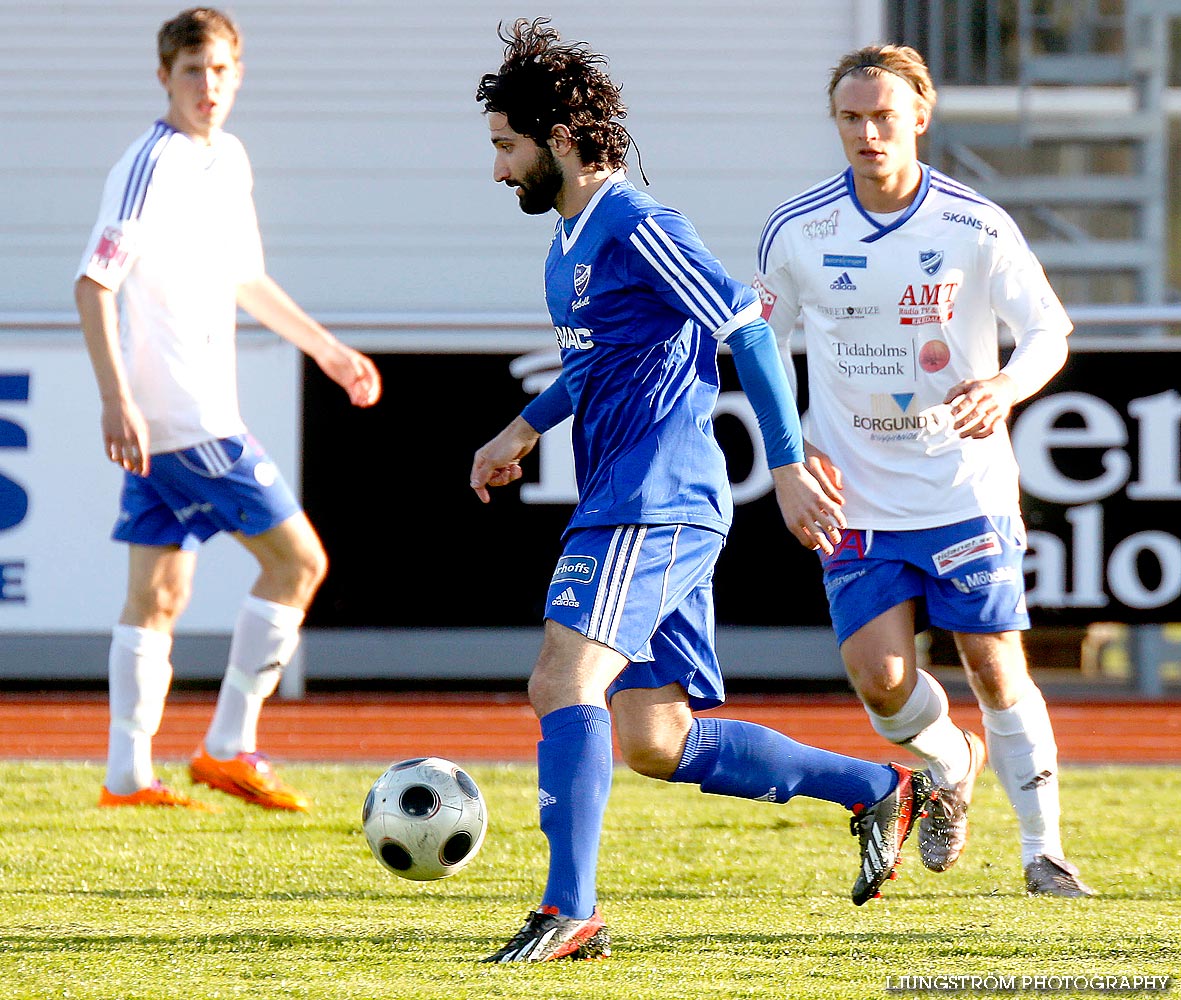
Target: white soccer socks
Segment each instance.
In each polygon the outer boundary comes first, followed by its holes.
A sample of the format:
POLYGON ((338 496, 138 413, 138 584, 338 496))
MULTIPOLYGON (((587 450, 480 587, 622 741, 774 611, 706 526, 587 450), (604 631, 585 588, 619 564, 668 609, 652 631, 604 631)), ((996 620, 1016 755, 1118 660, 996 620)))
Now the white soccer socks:
POLYGON ((129 795, 150 785, 153 779, 152 738, 159 728, 172 676, 170 658, 172 635, 120 623, 113 628, 108 667, 110 720, 105 788, 114 795, 129 795))
POLYGON ((990 761, 1016 813, 1019 823, 1023 865, 1029 865, 1040 853, 1061 859, 1065 857, 1061 843, 1057 748, 1046 704, 1040 690, 1031 682, 1027 691, 1013 706, 1004 710, 981 709, 990 761))
POLYGON ((262 704, 277 688, 283 667, 291 660, 299 641, 299 633, 304 617, 303 609, 279 604, 248 595, 244 600, 232 635, 228 667, 221 686, 215 712, 205 739, 205 749, 214 759, 228 760, 242 752, 250 753, 257 749, 257 730, 262 704))
POLYGON ((936 784, 947 789, 953 787, 965 778, 971 765, 969 748, 961 729, 949 718, 947 693, 936 679, 925 670, 918 669, 915 689, 899 712, 891 716, 881 716, 866 707, 874 730, 891 742, 903 746, 925 761, 936 784))

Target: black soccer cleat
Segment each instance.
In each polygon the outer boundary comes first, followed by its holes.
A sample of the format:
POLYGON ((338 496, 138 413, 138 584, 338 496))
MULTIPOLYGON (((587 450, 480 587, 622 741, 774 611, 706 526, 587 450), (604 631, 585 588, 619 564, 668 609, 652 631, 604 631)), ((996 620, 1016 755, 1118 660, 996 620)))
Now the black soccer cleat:
POLYGON ((1066 860, 1043 854, 1038 856, 1024 869, 1026 888, 1026 892, 1031 895, 1070 898, 1087 898, 1096 895, 1094 890, 1082 882, 1078 868, 1066 860))
POLYGON ((553 907, 542 907, 530 913, 524 925, 510 941, 499 950, 481 961, 491 963, 546 961, 567 958, 574 960, 591 960, 609 957, 611 953, 609 933, 597 906, 589 918, 579 919, 560 916, 553 907))
POLYGON ((968 841, 968 811, 975 785, 986 764, 987 753, 984 741, 968 730, 962 730, 969 749, 969 767, 966 776, 952 788, 941 787, 938 798, 932 805, 929 813, 920 820, 918 834, 920 856, 925 867, 936 872, 943 872, 952 866, 962 854, 968 841))
POLYGON ((899 776, 895 789, 881 800, 868 808, 863 807, 850 819, 851 833, 860 840, 860 870, 851 893, 854 904, 859 905, 880 895, 880 887, 888 879, 892 878, 900 861, 901 848, 917 820, 929 810, 939 793, 924 772, 911 770, 895 763, 890 763, 899 776))

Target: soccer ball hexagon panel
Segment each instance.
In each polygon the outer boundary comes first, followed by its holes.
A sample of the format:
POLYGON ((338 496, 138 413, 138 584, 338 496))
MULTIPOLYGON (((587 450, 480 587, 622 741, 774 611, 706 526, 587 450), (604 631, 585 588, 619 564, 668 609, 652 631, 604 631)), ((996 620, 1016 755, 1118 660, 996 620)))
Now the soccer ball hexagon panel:
POLYGON ((473 860, 481 848, 487 828, 488 813, 485 800, 474 780, 457 764, 436 756, 401 761, 390 765, 374 783, 364 802, 362 817, 364 831, 372 853, 383 867, 401 877, 420 882, 448 877, 463 869, 473 860))

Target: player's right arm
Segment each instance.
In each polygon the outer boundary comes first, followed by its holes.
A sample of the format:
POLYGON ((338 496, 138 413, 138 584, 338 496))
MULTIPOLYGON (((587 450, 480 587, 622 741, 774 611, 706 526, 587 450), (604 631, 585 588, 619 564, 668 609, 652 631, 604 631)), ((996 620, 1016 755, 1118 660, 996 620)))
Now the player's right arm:
POLYGON ((81 326, 100 395, 102 444, 109 460, 131 472, 146 476, 150 462, 150 440, 146 420, 134 397, 123 360, 116 295, 138 260, 141 247, 141 219, 155 175, 154 166, 172 134, 170 129, 159 122, 130 146, 106 177, 97 217, 77 270, 74 293, 81 326))
POLYGON ((146 475, 149 469, 150 440, 146 421, 131 394, 119 344, 118 315, 115 293, 84 274, 75 282, 75 298, 84 337, 99 391, 101 404, 101 428, 105 453, 109 460, 136 474, 146 475))

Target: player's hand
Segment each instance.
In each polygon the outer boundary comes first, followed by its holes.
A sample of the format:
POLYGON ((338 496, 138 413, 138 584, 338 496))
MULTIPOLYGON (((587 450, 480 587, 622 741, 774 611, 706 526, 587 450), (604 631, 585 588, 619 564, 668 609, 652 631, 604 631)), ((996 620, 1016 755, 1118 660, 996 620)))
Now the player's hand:
POLYGON ((831 555, 842 536, 841 531, 846 525, 839 491, 833 494, 818 480, 804 463, 795 463, 771 470, 780 511, 788 528, 800 544, 809 549, 831 555))
POLYGON ((150 440, 147 424, 140 409, 131 400, 121 399, 103 404, 101 422, 105 453, 109 460, 135 475, 146 476, 150 468, 150 440))
POLYGON ((1016 399, 1016 389, 1011 379, 1002 372, 989 379, 961 381, 951 388, 944 399, 944 403, 949 405, 953 426, 961 438, 986 438, 1007 420, 1016 399))
POLYGON ((805 459, 808 469, 830 498, 839 504, 844 504, 843 491, 844 485, 842 472, 832 461, 828 455, 805 440, 805 459))
POLYGON ((380 398, 382 390, 380 374, 370 358, 339 342, 330 353, 317 358, 317 362, 326 375, 343 388, 354 406, 367 407, 374 405, 380 398))
POLYGON ((540 437, 537 431, 522 418, 518 416, 494 438, 476 452, 469 477, 469 485, 483 503, 490 503, 488 488, 507 485, 521 478, 523 474, 519 461, 533 449, 540 437))

